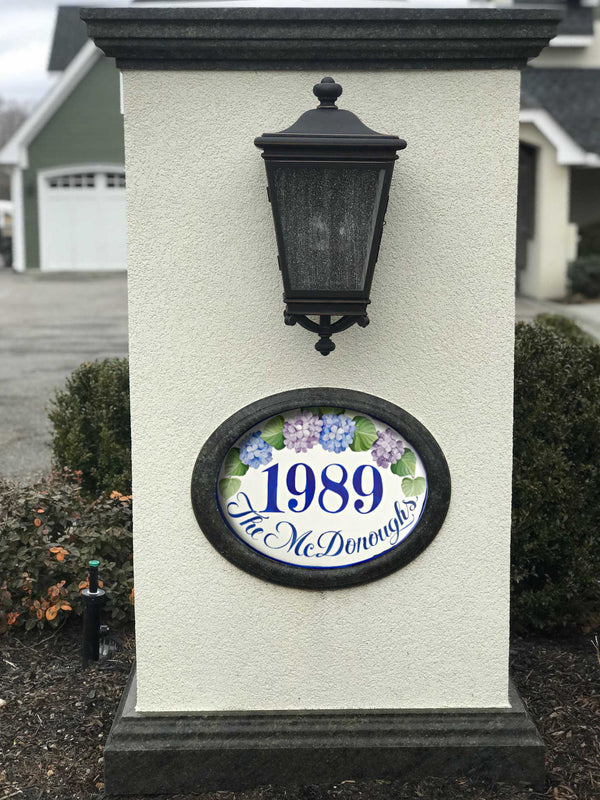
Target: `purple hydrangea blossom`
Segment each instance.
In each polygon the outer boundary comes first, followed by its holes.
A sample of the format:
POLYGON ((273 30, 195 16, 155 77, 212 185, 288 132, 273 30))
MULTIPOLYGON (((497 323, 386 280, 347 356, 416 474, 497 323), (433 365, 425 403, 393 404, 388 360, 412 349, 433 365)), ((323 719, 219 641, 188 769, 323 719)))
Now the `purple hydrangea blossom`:
POLYGON ((240 444, 240 461, 244 464, 254 468, 258 468, 269 463, 272 459, 272 447, 265 440, 261 438, 261 431, 256 431, 245 438, 240 444))
POLYGON ((400 459, 404 453, 405 447, 402 441, 394 436, 393 430, 389 427, 379 433, 378 437, 374 443, 371 450, 373 459, 380 468, 387 468, 400 459))
POLYGON ((319 440, 323 425, 323 421, 316 415, 309 412, 304 412, 286 421, 283 426, 283 434, 285 446, 291 450, 295 450, 295 453, 306 452, 319 442, 319 440))
POLYGON ((356 423, 348 417, 335 414, 323 414, 322 421, 323 425, 319 441, 324 449, 331 452, 339 453, 343 451, 352 443, 354 436, 356 427, 356 423))

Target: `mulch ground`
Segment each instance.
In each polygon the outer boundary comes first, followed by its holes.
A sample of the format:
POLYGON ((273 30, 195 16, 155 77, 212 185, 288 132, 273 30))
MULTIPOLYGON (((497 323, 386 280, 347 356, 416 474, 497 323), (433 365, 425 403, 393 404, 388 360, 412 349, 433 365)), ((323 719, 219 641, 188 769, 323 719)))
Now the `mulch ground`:
MULTIPOLYGON (((5 702, 0 711, 0 800, 11 798, 22 800, 102 800, 103 796, 103 747, 134 656, 133 632, 124 632, 119 650, 108 660, 83 672, 79 662, 80 632, 74 624, 53 634, 16 634, 0 637, 0 696, 5 702)), ((545 797, 554 800, 600 800, 600 661, 590 637, 583 635, 567 640, 515 639, 511 661, 514 679, 547 745, 548 789, 542 795, 522 786, 477 783, 469 780, 427 780, 414 785, 395 781, 343 782, 333 786, 263 787, 251 792, 202 795, 205 800, 410 800, 534 800, 545 797)), ((192 796, 176 796, 168 800, 188 800, 192 796)))

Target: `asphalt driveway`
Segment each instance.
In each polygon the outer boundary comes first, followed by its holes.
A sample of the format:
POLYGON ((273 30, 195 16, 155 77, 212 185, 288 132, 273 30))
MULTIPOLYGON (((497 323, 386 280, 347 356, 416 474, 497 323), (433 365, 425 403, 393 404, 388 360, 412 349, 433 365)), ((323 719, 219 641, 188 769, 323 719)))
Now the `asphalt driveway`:
POLYGON ((82 362, 112 356, 126 356, 128 352, 126 278, 124 273, 102 274, 50 274, 30 273, 19 275, 7 269, 0 269, 0 476, 26 480, 50 469, 50 428, 46 410, 57 386, 62 387, 67 376, 82 362))

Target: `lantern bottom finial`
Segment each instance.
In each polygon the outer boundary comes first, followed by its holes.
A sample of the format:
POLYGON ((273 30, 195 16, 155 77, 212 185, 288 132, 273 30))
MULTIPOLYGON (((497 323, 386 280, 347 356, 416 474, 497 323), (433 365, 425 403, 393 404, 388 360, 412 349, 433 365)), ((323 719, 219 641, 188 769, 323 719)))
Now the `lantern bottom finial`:
POLYGON ((331 322, 331 315, 320 315, 317 322, 302 314, 293 314, 285 310, 284 313, 284 321, 286 325, 292 326, 297 323, 302 327, 310 331, 318 334, 320 338, 315 345, 315 349, 323 355, 326 356, 335 349, 336 345, 331 339, 332 335, 347 329, 356 323, 361 327, 366 327, 370 321, 367 314, 355 315, 344 315, 339 318, 335 322, 331 322))
POLYGON ((336 345, 331 339, 331 334, 322 334, 320 339, 315 343, 315 349, 323 355, 326 356, 335 349, 336 345))

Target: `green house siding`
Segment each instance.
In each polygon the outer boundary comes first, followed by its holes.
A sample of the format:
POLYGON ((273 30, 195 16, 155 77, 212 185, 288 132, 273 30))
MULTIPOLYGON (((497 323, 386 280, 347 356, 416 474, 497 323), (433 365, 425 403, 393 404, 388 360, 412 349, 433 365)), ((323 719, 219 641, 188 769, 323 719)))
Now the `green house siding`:
POLYGON ((29 167, 23 174, 26 268, 40 268, 39 245, 37 176, 38 170, 56 167, 95 163, 124 164, 123 123, 119 105, 119 73, 115 67, 114 60, 101 57, 73 91, 29 146, 29 167))

